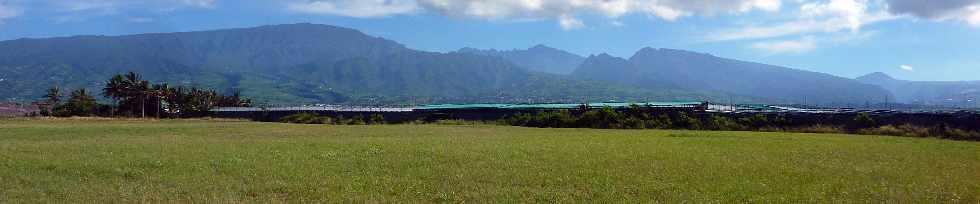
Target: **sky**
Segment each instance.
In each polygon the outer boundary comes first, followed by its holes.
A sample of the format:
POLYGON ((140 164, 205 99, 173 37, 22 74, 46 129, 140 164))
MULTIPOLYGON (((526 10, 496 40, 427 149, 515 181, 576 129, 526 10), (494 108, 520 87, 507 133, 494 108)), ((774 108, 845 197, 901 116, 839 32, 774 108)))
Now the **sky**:
POLYGON ((294 23, 312 23, 333 25, 358 29, 368 34, 393 40, 419 50, 446 52, 465 47, 503 49, 522 49, 542 44, 585 56, 603 53, 625 58, 644 47, 681 49, 707 53, 722 57, 777 65, 855 78, 873 72, 883 72, 900 79, 937 81, 980 80, 980 0, 156 0, 0 0, 0 40, 85 35, 120 35, 159 32, 194 31, 294 23))

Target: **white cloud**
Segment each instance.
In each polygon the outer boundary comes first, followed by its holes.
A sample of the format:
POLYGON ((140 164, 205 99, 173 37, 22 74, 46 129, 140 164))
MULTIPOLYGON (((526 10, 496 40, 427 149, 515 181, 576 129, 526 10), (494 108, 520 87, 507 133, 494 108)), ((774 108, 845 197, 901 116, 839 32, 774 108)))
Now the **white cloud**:
POLYGON ((180 0, 180 2, 187 6, 203 8, 215 8, 217 5, 217 0, 180 0))
POLYGON ((809 36, 798 40, 766 41, 768 42, 758 42, 751 45, 752 48, 765 51, 771 54, 799 54, 809 52, 813 50, 817 47, 815 38, 809 36))
MULTIPOLYGON (((55 13, 50 18, 57 23, 83 22, 93 17, 101 16, 116 15, 123 13, 161 13, 184 9, 212 9, 218 7, 218 0, 37 0, 30 3, 32 9, 51 12, 55 13)), ((133 22, 132 19, 124 18, 122 19, 133 22)))
POLYGON ((379 17, 393 15, 410 13, 415 12, 418 8, 417 3, 413 0, 334 0, 330 1, 322 0, 315 1, 293 2, 288 4, 287 7, 289 10, 302 13, 335 15, 366 18, 373 17, 379 17))
POLYGON ((19 9, 0 3, 0 23, 2 23, 6 19, 15 17, 20 15, 22 13, 19 9))
MULTIPOLYGON (((867 38, 875 34, 871 32, 862 32, 863 27, 880 22, 897 19, 904 17, 912 17, 940 21, 954 20, 961 21, 974 26, 980 26, 980 0, 953 0, 933 1, 911 0, 798 0, 799 9, 795 19, 767 25, 749 25, 738 28, 719 31, 706 37, 710 41, 722 41, 770 39, 804 35, 821 37, 791 41, 779 41, 757 42, 751 47, 774 53, 800 53, 815 50, 818 44, 827 43, 843 43, 867 38), (848 30, 851 34, 840 34, 848 30)), ((910 66, 904 65, 900 68, 911 71, 915 70, 910 66)))
POLYGON ((742 7, 743 11, 752 9, 753 8, 758 8, 764 10, 773 12, 778 11, 779 11, 782 6, 782 2, 779 0, 758 0, 754 1, 749 1, 742 7))
POLYGON ((800 9, 803 16, 811 18, 818 18, 830 16, 830 20, 834 20, 838 21, 848 28, 853 31, 858 31, 862 25, 862 21, 866 14, 868 6, 866 1, 862 0, 831 0, 830 2, 822 3, 807 3, 802 5, 800 9))
POLYGON ((564 15, 559 18, 559 25, 565 30, 570 30, 582 28, 585 26, 583 22, 582 21, 571 16, 565 15, 564 15))
POLYGON ((451 17, 490 20, 555 20, 564 29, 570 29, 586 27, 579 17, 583 15, 597 15, 604 16, 613 20, 627 14, 644 14, 669 21, 673 21, 686 16, 699 15, 707 16, 726 13, 742 13, 758 10, 772 12, 778 11, 782 6, 782 0, 304 0, 288 3, 287 10, 304 13, 335 15, 355 17, 376 17, 407 14, 423 11, 429 11, 451 17))
POLYGON ((777 40, 764 40, 755 42, 749 45, 750 48, 762 51, 766 54, 802 54, 810 52, 822 47, 853 44, 861 42, 876 35, 877 31, 863 31, 859 33, 843 32, 831 34, 824 34, 817 36, 809 35, 801 37, 796 40, 785 40, 781 39, 777 40))
POLYGON ((203 8, 208 9, 217 7, 217 0, 49 0, 42 3, 46 6, 50 6, 68 12, 88 12, 97 11, 103 14, 108 14, 115 13, 120 10, 127 9, 165 10, 172 10, 184 8, 203 8))
POLYGON ((706 37, 710 41, 723 41, 753 39, 762 39, 798 35, 829 33, 834 33, 842 31, 849 31, 853 33, 858 33, 866 25, 897 18, 897 17, 882 11, 874 12, 869 11, 868 0, 830 0, 830 1, 819 3, 805 3, 800 5, 798 17, 795 19, 774 24, 761 26, 753 25, 719 31, 706 37))
POLYGON ((967 22, 972 25, 976 26, 980 26, 980 6, 973 6, 968 9, 968 13, 969 13, 966 19, 967 22))
POLYGON ((906 71, 915 71, 914 67, 913 67, 909 65, 900 65, 899 68, 906 71))
POLYGON ((646 14, 668 20, 674 20, 680 17, 698 14, 711 15, 719 13, 748 12, 753 10, 776 11, 781 7, 781 0, 730 0, 726 1, 708 0, 418 0, 419 4, 428 9, 436 11, 449 16, 477 18, 482 19, 517 18, 521 19, 536 18, 558 18, 565 15, 599 14, 611 18, 615 18, 632 13, 646 14))
MULTIPOLYGON (((866 26, 886 21, 909 17, 922 18, 940 21, 947 20, 959 20, 975 26, 980 26, 980 0, 946 0, 938 1, 910 0, 789 0, 789 5, 799 6, 797 10, 786 13, 790 17, 774 18, 779 20, 762 23, 744 24, 736 27, 715 31, 703 37, 710 42, 746 40, 764 40, 780 38, 806 36, 818 36, 817 42, 825 42, 840 43, 847 40, 866 38, 862 31, 866 26), (844 32, 851 32, 850 36, 830 38, 826 36, 840 36, 844 32)), ((766 45, 776 45, 771 42, 767 43, 756 43, 757 47, 779 47, 766 45)))

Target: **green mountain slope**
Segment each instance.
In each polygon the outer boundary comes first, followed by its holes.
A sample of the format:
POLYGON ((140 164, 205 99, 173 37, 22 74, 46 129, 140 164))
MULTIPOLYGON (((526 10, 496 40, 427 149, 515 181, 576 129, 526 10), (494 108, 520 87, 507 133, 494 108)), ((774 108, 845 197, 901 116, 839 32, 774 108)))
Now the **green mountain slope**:
POLYGON ((492 56, 499 56, 522 67, 535 71, 554 74, 569 74, 575 70, 585 59, 584 57, 565 51, 543 45, 536 46, 522 50, 496 50, 494 49, 484 50, 472 48, 463 48, 457 51, 461 53, 468 53, 492 56))
POLYGON ((331 26, 308 24, 293 24, 250 28, 195 32, 148 34, 121 36, 87 36, 41 39, 24 39, 0 42, 0 88, 0 98, 19 100, 33 100, 40 97, 45 89, 55 85, 70 89, 85 87, 94 90, 100 90, 105 80, 114 74, 131 71, 142 73, 147 80, 172 84, 207 87, 227 91, 238 91, 260 103, 356 103, 457 102, 566 102, 588 100, 687 100, 729 97, 724 95, 675 89, 644 89, 604 82, 581 80, 530 71, 500 57, 469 53, 436 53, 413 50, 390 40, 369 36, 355 30, 331 26))

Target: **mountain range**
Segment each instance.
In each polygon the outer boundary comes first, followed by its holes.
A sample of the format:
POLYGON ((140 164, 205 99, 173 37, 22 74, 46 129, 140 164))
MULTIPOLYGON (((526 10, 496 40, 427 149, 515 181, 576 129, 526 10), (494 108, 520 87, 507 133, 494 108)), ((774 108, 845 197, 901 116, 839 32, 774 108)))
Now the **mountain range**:
POLYGON ((707 54, 679 50, 644 48, 628 59, 603 54, 586 57, 542 45, 522 50, 485 50, 470 48, 444 53, 415 50, 393 41, 368 35, 353 29, 318 24, 288 24, 235 29, 173 33, 160 33, 118 36, 86 36, 0 41, 0 88, 0 98, 19 100, 36 100, 49 87, 100 89, 111 75, 132 71, 143 74, 146 79, 178 85, 207 87, 227 91, 239 91, 246 96, 265 103, 384 103, 545 102, 574 102, 606 100, 637 101, 709 100, 723 102, 735 100, 741 103, 808 103, 813 104, 862 103, 884 97, 895 97, 881 85, 820 73, 717 57, 707 54))
POLYGON ((896 79, 884 73, 878 72, 856 78, 859 81, 869 84, 877 85, 889 90, 895 95, 894 101, 902 103, 939 106, 978 107, 977 99, 980 98, 980 81, 912 81, 896 79))
POLYGON ((827 105, 834 104, 855 104, 884 97, 890 97, 891 93, 878 86, 865 84, 855 80, 826 74, 763 64, 722 58, 706 54, 680 50, 644 48, 628 59, 619 58, 604 54, 591 56, 571 75, 576 78, 612 82, 620 84, 648 88, 698 90, 727 93, 746 96, 764 98, 790 103, 827 105))
POLYGON ((500 51, 493 49, 484 50, 473 48, 463 48, 457 51, 461 53, 470 53, 491 56, 496 56, 501 57, 518 65, 533 71, 555 74, 567 75, 573 72, 585 59, 584 57, 565 51, 543 45, 539 45, 523 50, 518 49, 506 51, 500 51))
POLYGON ((332 26, 309 24, 291 24, 248 28, 193 32, 144 34, 121 36, 84 36, 38 39, 22 39, 0 42, 0 88, 0 97, 8 99, 33 100, 39 98, 48 87, 57 86, 69 89, 84 88, 99 90, 111 75, 132 71, 143 74, 146 79, 178 85, 209 87, 227 91, 237 91, 260 102, 275 103, 308 103, 501 102, 579 102, 585 100, 691 100, 714 97, 726 99, 728 95, 676 89, 668 90, 641 89, 604 82, 577 80, 564 76, 531 71, 500 57, 461 52, 441 53, 413 50, 393 41, 364 34, 356 30, 332 26))

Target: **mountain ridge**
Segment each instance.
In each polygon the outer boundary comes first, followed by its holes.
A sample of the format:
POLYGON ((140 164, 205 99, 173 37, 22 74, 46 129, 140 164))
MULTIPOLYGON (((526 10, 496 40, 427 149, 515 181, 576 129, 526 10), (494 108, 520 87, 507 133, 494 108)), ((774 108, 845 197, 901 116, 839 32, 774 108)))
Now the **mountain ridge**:
POLYGON ((462 48, 454 52, 469 53, 491 56, 501 57, 529 70, 553 74, 569 74, 584 61, 585 57, 559 49, 547 46, 542 44, 539 44, 526 49, 499 50, 493 49, 480 49, 468 47, 462 48))
MULTIPOLYGON (((775 99, 791 103, 832 104, 859 104, 878 96, 887 96, 892 93, 877 86, 864 84, 852 79, 816 72, 718 57, 710 54, 674 49, 644 47, 627 59, 609 56, 593 56, 593 58, 613 58, 618 60, 603 59, 611 64, 584 63, 571 76, 583 79, 591 79, 649 88, 675 88, 691 90, 717 91, 732 94, 775 99)), ((603 61, 586 59, 587 62, 603 61)))
POLYGON ((885 88, 894 93, 897 102, 926 105, 952 106, 969 107, 978 107, 977 99, 980 99, 980 81, 916 81, 897 79, 887 74, 880 72, 876 72, 858 77, 855 79, 863 83, 877 85, 885 88))
POLYGON ((517 102, 528 101, 579 102, 584 99, 656 99, 661 100, 724 97, 713 93, 679 90, 652 90, 595 81, 587 81, 530 71, 503 58, 471 53, 443 53, 412 50, 394 41, 367 35, 357 30, 327 25, 307 24, 288 24, 257 27, 173 33, 160 33, 114 36, 88 36, 0 41, 0 86, 11 88, 0 90, 0 97, 33 100, 40 97, 49 86, 61 86, 66 89, 83 88, 99 90, 110 75, 132 71, 143 74, 148 80, 176 85, 201 86, 227 91, 241 91, 243 95, 270 103, 389 103, 420 102, 517 102))

